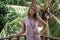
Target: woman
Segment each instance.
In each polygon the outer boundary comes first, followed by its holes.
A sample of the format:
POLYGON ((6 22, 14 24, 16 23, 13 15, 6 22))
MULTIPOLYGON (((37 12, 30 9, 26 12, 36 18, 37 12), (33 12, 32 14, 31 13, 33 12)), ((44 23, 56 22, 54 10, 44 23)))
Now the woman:
POLYGON ((37 13, 36 8, 35 6, 31 6, 29 9, 28 14, 29 15, 24 18, 23 19, 23 28, 22 26, 23 30, 21 32, 14 36, 19 36, 23 34, 24 33, 26 33, 26 40, 41 40, 40 35, 41 35, 46 31, 48 27, 46 22, 44 21, 39 17, 38 17, 37 13), (40 23, 44 25, 44 29, 40 32, 38 32, 38 23, 40 23))

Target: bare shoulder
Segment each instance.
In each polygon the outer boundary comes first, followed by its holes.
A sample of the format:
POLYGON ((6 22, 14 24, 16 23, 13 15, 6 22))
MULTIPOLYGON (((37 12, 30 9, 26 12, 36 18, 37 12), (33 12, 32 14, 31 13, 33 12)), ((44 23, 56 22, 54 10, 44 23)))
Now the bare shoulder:
POLYGON ((39 21, 45 21, 41 19, 43 18, 39 17, 36 19, 39 21))
POLYGON ((27 18, 27 16, 23 18, 22 21, 25 21, 27 18))

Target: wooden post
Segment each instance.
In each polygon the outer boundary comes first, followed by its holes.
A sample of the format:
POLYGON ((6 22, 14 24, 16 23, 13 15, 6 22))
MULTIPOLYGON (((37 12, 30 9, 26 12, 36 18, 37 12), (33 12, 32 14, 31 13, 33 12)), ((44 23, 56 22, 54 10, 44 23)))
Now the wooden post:
POLYGON ((10 40, 12 40, 12 38, 7 39, 10 40))
POLYGON ((36 6, 36 0, 32 0, 32 5, 35 6, 36 6))
POLYGON ((20 36, 16 38, 18 39, 16 40, 20 40, 20 36))

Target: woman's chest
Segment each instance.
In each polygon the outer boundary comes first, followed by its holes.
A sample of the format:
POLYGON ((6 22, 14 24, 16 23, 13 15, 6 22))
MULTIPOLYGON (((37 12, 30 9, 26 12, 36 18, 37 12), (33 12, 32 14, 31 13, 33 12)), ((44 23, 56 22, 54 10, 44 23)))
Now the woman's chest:
POLYGON ((26 27, 30 26, 33 27, 38 27, 38 21, 37 21, 26 19, 25 22, 26 27))

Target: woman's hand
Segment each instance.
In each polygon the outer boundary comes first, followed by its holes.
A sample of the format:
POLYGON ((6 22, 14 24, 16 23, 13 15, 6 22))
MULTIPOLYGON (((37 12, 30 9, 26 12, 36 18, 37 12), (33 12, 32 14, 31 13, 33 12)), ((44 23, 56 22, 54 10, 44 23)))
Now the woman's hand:
POLYGON ((21 37, 20 36, 19 34, 14 34, 16 35, 10 35, 9 38, 17 37, 21 37))
POLYGON ((14 35, 14 37, 20 37, 20 34, 16 34, 18 35, 14 35))
POLYGON ((39 33, 39 35, 44 35, 41 33, 39 33))
POLYGON ((41 35, 43 34, 37 31, 39 30, 35 30, 34 33, 37 34, 41 35))
POLYGON ((13 38, 14 36, 12 33, 9 37, 9 38, 13 38))

